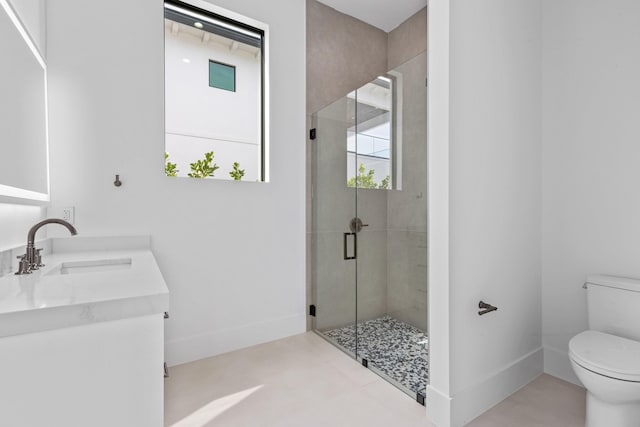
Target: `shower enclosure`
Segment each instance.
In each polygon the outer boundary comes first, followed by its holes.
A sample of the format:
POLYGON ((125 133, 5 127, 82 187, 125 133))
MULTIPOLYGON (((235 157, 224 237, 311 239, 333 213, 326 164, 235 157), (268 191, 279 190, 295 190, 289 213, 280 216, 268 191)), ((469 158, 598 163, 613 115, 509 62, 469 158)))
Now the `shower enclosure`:
POLYGON ((312 178, 312 267, 314 330, 351 356, 424 404, 425 391, 428 377, 427 296, 427 215, 426 51, 348 94, 314 114, 312 118, 312 178))

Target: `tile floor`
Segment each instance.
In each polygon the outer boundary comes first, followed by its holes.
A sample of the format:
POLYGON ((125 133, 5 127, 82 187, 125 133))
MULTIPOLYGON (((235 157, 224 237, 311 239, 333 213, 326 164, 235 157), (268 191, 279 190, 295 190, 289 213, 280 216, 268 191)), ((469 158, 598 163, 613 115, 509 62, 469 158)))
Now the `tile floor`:
MULTIPOLYGON (((364 368, 314 333, 310 332, 280 340, 170 368, 170 375, 165 384, 165 426, 178 427, 210 427, 215 426, 236 427, 300 427, 391 427, 434 427, 427 421, 425 408, 369 370, 364 368)), ((544 375, 470 423, 470 427, 535 426, 584 426, 584 391, 580 388, 549 376, 544 375)))
POLYGON ((357 323, 357 338, 354 325, 324 331, 323 335, 340 346, 350 354, 355 354, 357 345, 358 359, 367 359, 370 368, 379 370, 384 375, 414 396, 418 393, 425 397, 428 374, 428 340, 425 332, 413 326, 389 316, 384 316, 379 318, 357 323))
POLYGON ((466 426, 473 427, 585 427, 585 392, 583 388, 549 375, 544 374, 526 386, 480 416, 466 426))

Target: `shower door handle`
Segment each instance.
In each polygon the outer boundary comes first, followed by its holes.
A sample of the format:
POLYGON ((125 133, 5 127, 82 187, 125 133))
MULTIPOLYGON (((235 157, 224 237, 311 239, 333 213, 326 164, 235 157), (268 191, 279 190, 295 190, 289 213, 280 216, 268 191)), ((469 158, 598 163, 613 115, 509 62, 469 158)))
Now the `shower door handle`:
POLYGON ((357 234, 355 233, 351 233, 345 232, 343 236, 343 246, 344 260, 351 260, 356 259, 357 255, 357 234), (353 256, 348 256, 348 242, 349 236, 353 236, 353 256))

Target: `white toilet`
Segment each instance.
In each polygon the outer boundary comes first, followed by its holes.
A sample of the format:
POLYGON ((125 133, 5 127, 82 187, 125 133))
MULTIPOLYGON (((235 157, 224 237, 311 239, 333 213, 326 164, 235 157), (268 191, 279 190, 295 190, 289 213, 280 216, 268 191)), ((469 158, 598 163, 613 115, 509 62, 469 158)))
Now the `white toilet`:
POLYGON ((587 390, 586 427, 640 427, 640 280, 609 276, 589 276, 585 285, 587 292, 589 330, 583 332, 573 337, 569 343, 569 354, 574 371, 587 390))

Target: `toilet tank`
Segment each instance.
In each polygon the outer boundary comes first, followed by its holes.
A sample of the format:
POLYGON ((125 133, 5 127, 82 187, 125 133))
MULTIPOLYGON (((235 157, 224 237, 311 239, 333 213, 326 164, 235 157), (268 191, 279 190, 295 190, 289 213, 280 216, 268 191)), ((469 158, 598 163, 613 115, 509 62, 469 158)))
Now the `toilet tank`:
POLYGON ((589 329, 608 333, 635 340, 640 342, 640 280, 620 277, 600 275, 588 276, 586 284, 589 329))

